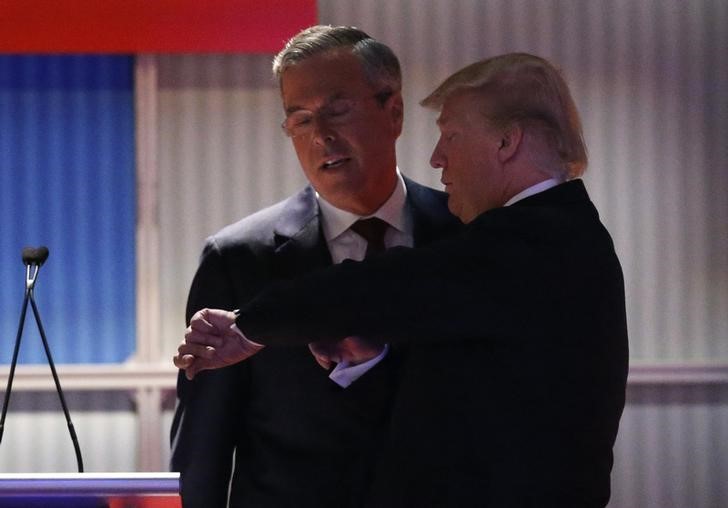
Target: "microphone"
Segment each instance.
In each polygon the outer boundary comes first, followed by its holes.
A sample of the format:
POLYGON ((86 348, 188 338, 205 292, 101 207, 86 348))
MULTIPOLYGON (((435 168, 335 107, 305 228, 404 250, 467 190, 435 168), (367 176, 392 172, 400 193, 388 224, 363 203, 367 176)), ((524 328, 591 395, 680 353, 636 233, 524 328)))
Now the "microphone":
POLYGON ((23 263, 27 266, 31 265, 40 267, 47 259, 49 255, 49 251, 47 247, 42 246, 35 248, 31 247, 27 247, 23 248, 22 253, 22 257, 23 263))
POLYGON ((49 255, 48 247, 42 246, 36 248, 26 246, 22 251, 22 259, 26 269, 26 287, 16 339, 0 419, 0 443, 2 440, 6 416, 9 405, 13 382, 27 309, 28 303, 30 303, 41 338, 44 349, 66 421, 76 457, 79 474, 83 472, 83 462, 77 436, 70 415, 60 383, 36 303, 33 294, 35 285, 40 267, 47 259, 49 255))
POLYGON ((23 262, 26 267, 26 292, 32 292, 34 288, 38 274, 40 268, 47 259, 49 255, 48 247, 42 246, 36 248, 32 247, 25 247, 22 251, 22 258, 23 262))

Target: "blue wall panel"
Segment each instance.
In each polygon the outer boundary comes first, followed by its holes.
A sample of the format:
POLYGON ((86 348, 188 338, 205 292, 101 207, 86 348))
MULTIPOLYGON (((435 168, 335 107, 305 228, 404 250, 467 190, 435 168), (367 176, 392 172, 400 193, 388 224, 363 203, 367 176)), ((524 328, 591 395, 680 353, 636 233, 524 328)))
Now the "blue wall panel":
MULTIPOLYGON (((20 254, 25 245, 47 245, 50 251, 49 259, 41 269, 35 295, 55 360, 60 363, 122 362, 133 352, 135 343, 135 205, 133 58, 128 56, 57 55, 53 56, 0 56, 0 363, 10 363, 24 290, 25 271, 20 254)), ((40 340, 29 308, 21 352, 22 363, 46 363, 40 340)))

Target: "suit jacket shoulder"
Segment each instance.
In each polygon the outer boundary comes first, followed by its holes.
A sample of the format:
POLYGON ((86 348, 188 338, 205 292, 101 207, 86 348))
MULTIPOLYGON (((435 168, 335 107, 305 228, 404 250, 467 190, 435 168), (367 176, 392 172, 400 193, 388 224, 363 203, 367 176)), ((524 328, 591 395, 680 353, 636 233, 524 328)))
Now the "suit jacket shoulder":
POLYGON ((261 247, 276 247, 276 241, 281 242, 300 233, 301 229, 312 223, 318 228, 318 207, 313 189, 308 185, 296 194, 268 207, 258 211, 232 224, 226 226, 206 240, 206 244, 215 244, 218 249, 226 251, 242 245, 261 247))
POLYGON ((462 225, 458 219, 449 211, 447 203, 448 197, 446 193, 420 184, 404 176, 407 193, 407 203, 410 208, 414 222, 413 227, 413 235, 416 246, 423 246, 445 237, 457 231, 462 225))
POLYGON ((276 279, 289 277, 312 268, 326 265, 330 260, 325 244, 321 239, 318 209, 314 191, 310 186, 294 195, 225 227, 206 240, 199 266, 192 283, 187 306, 187 320, 197 310, 203 307, 229 308, 250 299, 267 284, 276 279))

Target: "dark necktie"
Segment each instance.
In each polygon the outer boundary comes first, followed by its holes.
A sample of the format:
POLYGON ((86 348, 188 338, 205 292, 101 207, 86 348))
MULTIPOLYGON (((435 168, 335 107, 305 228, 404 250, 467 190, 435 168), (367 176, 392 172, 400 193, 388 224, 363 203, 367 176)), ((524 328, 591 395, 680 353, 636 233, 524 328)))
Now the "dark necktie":
POLYGON ((389 225, 384 221, 375 217, 365 219, 360 219, 351 226, 352 230, 364 238, 367 242, 367 246, 365 254, 365 258, 369 257, 373 254, 379 253, 385 251, 384 236, 389 225))
MULTIPOLYGON (((384 236, 388 226, 387 222, 375 217, 365 219, 361 219, 356 222, 349 228, 366 240, 367 244, 365 255, 365 259, 374 254, 383 252, 386 248, 384 242, 384 236)), ((324 341, 319 341, 308 344, 311 351, 319 364, 327 370, 331 368, 332 362, 338 361, 335 356, 343 355, 350 347, 344 342, 329 343, 324 341)), ((368 342, 366 339, 359 337, 349 337, 348 339, 364 344, 368 342)), ((383 346, 380 345, 380 351, 383 346)))

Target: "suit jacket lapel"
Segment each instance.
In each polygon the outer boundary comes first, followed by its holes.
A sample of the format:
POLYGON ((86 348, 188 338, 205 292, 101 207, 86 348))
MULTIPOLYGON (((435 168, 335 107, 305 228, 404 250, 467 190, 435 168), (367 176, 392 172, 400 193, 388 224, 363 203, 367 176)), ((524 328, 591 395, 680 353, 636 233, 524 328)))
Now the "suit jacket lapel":
POLYGON ((407 204, 412 211, 414 247, 426 245, 442 237, 448 230, 453 231, 458 227, 459 221, 447 212, 447 198, 445 194, 434 191, 415 182, 404 176, 405 184, 407 188, 407 204))
POLYGON ((275 256, 276 271, 283 277, 291 277, 305 271, 332 264, 330 255, 321 231, 318 206, 313 189, 308 185, 304 190, 293 196, 286 203, 281 217, 274 230, 275 256))

